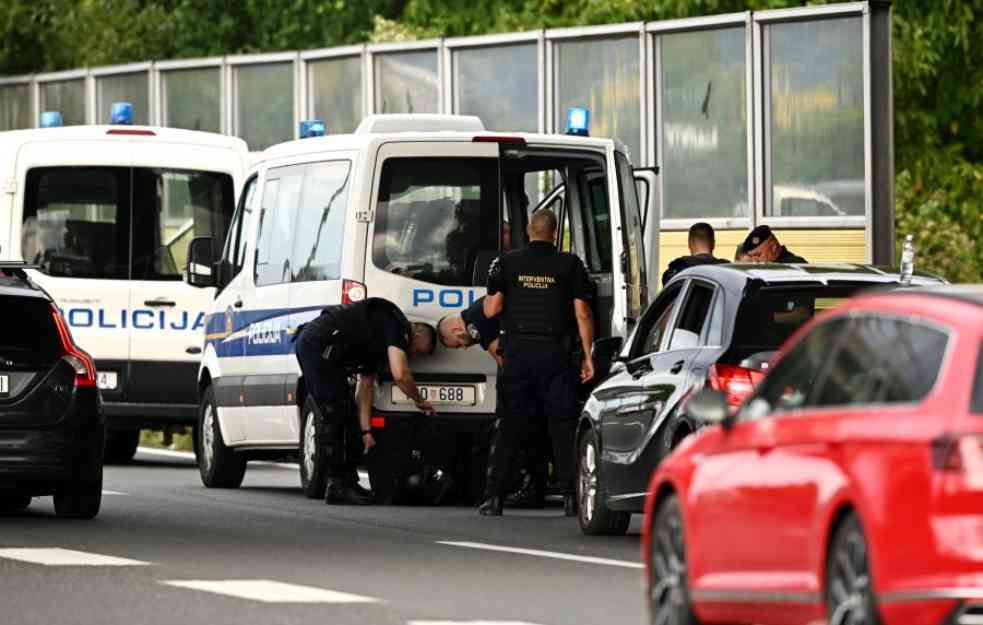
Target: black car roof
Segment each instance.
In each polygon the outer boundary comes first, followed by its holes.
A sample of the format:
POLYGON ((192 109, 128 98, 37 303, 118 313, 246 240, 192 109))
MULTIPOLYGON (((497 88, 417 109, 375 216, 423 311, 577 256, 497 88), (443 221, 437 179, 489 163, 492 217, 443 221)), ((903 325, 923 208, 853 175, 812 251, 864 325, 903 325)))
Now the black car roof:
MULTIPOLYGON (((705 277, 732 287, 740 288, 749 281, 754 280, 769 284, 777 285, 789 283, 806 286, 812 284, 818 286, 851 283, 868 283, 872 285, 888 285, 900 283, 900 275, 896 270, 872 265, 841 263, 811 264, 751 264, 730 263, 713 265, 699 265, 685 269, 674 276, 670 283, 689 277, 705 277)), ((917 271, 912 280, 912 284, 917 286, 940 285, 945 283, 942 279, 932 274, 917 271)))
POLYGON ((25 270, 33 267, 22 262, 10 261, 0 261, 0 297, 16 296, 21 297, 33 297, 51 302, 50 296, 42 289, 31 281, 25 270))

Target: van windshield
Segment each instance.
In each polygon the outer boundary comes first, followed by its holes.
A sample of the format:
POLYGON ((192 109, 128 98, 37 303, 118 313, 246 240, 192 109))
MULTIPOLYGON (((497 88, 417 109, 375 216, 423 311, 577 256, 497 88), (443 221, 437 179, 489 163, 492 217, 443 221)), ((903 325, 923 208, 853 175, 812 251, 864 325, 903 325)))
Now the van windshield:
POLYGON ((31 169, 27 174, 20 249, 24 260, 38 265, 48 275, 82 278, 156 280, 181 280, 189 241, 196 236, 212 236, 217 248, 224 239, 234 206, 234 190, 231 176, 219 173, 148 168, 110 167, 48 167, 31 169))
POLYGON ((498 162, 493 158, 392 158, 385 161, 382 171, 372 252, 374 264, 385 271, 432 283, 453 286, 471 286, 476 260, 481 252, 496 254, 499 247, 498 162))

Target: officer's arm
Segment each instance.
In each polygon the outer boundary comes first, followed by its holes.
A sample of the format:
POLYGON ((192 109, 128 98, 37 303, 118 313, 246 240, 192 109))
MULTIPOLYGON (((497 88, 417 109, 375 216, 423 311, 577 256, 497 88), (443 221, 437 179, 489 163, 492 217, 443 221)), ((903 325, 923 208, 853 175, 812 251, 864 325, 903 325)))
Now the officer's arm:
POLYGON ((373 390, 375 382, 375 374, 359 374, 356 392, 356 398, 358 407, 359 415, 360 430, 364 432, 370 429, 372 406, 373 390))
POLYGON ((409 366, 406 352, 397 347, 389 346, 388 351, 388 358, 391 372, 395 383, 407 396, 413 400, 419 410, 428 415, 434 414, 433 406, 421 395, 409 366))
POLYGON ((576 319, 584 356, 584 361, 582 367, 582 381, 587 382, 594 376, 593 365, 591 352, 594 339, 594 321, 592 311, 588 302, 579 298, 574 298, 574 306, 576 319))
POLYGON ((500 343, 500 339, 497 338, 489 344, 488 351, 489 355, 493 358, 498 366, 501 367, 503 366, 503 359, 499 351, 500 343))
POLYGON ((503 311, 504 295, 501 291, 493 295, 487 295, 484 299, 483 306, 483 310, 485 317, 490 319, 499 315, 503 311))

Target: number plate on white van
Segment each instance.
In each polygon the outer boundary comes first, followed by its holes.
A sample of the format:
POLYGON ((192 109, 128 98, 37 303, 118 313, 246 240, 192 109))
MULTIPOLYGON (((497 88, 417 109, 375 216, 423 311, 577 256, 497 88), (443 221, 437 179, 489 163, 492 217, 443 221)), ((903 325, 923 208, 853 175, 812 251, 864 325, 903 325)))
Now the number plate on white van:
POLYGON ((0 375, 0 396, 5 396, 9 395, 9 376, 5 375, 0 375))
POLYGON ((117 372, 111 371, 97 371, 97 380, 98 388, 104 390, 116 390, 118 383, 118 376, 117 372))
MULTIPOLYGON (((424 398, 431 402, 435 406, 446 405, 461 406, 473 406, 476 402, 476 391, 474 386, 450 385, 417 385, 424 398)), ((397 386, 392 385, 392 403, 397 404, 413 404, 412 400, 401 391, 397 386)))

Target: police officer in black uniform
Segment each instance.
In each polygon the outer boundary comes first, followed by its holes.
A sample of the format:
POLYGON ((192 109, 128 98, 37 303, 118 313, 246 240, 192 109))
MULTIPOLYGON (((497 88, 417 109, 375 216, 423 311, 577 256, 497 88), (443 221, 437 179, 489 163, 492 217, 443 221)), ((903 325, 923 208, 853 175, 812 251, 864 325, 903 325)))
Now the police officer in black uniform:
POLYGON ((662 277, 663 286, 669 282, 675 274, 689 267, 707 264, 714 264, 727 263, 728 261, 714 256, 715 244, 715 231, 708 223, 700 222, 690 227, 688 234, 688 247, 691 255, 677 258, 671 262, 662 277))
POLYGON ((306 386, 322 412, 321 444, 326 458, 327 480, 325 503, 372 504, 372 497, 357 485, 357 468, 364 454, 376 445, 370 426, 373 388, 378 373, 388 368, 397 386, 412 399, 419 410, 428 415, 434 414, 433 406, 422 397, 409 368, 408 359, 433 353, 437 336, 432 326, 420 323, 410 323, 396 305, 382 298, 370 298, 360 302, 326 307, 317 318, 303 326, 297 341, 296 353, 306 386), (349 378, 358 373, 357 406, 353 405, 349 378))
POLYGON ((745 261, 763 263, 779 263, 806 264, 807 260, 793 253, 780 243, 778 239, 768 225, 760 225, 752 230, 738 249, 740 261, 745 261))
POLYGON ((530 242, 527 248, 506 253, 494 261, 489 271, 487 296, 483 306, 486 318, 501 314, 506 341, 502 374, 502 396, 504 405, 500 420, 499 439, 490 452, 485 498, 478 510, 481 515, 502 515, 502 501, 509 484, 509 475, 518 436, 538 403, 549 420, 559 484, 564 494, 565 515, 576 515, 576 498, 574 494, 574 453, 578 384, 591 380, 595 374, 590 352, 594 334, 590 283, 583 262, 575 255, 558 251, 555 246, 557 223, 556 215, 547 209, 534 212, 527 229, 530 242), (579 338, 583 355, 579 373, 571 358, 574 339, 579 338))

